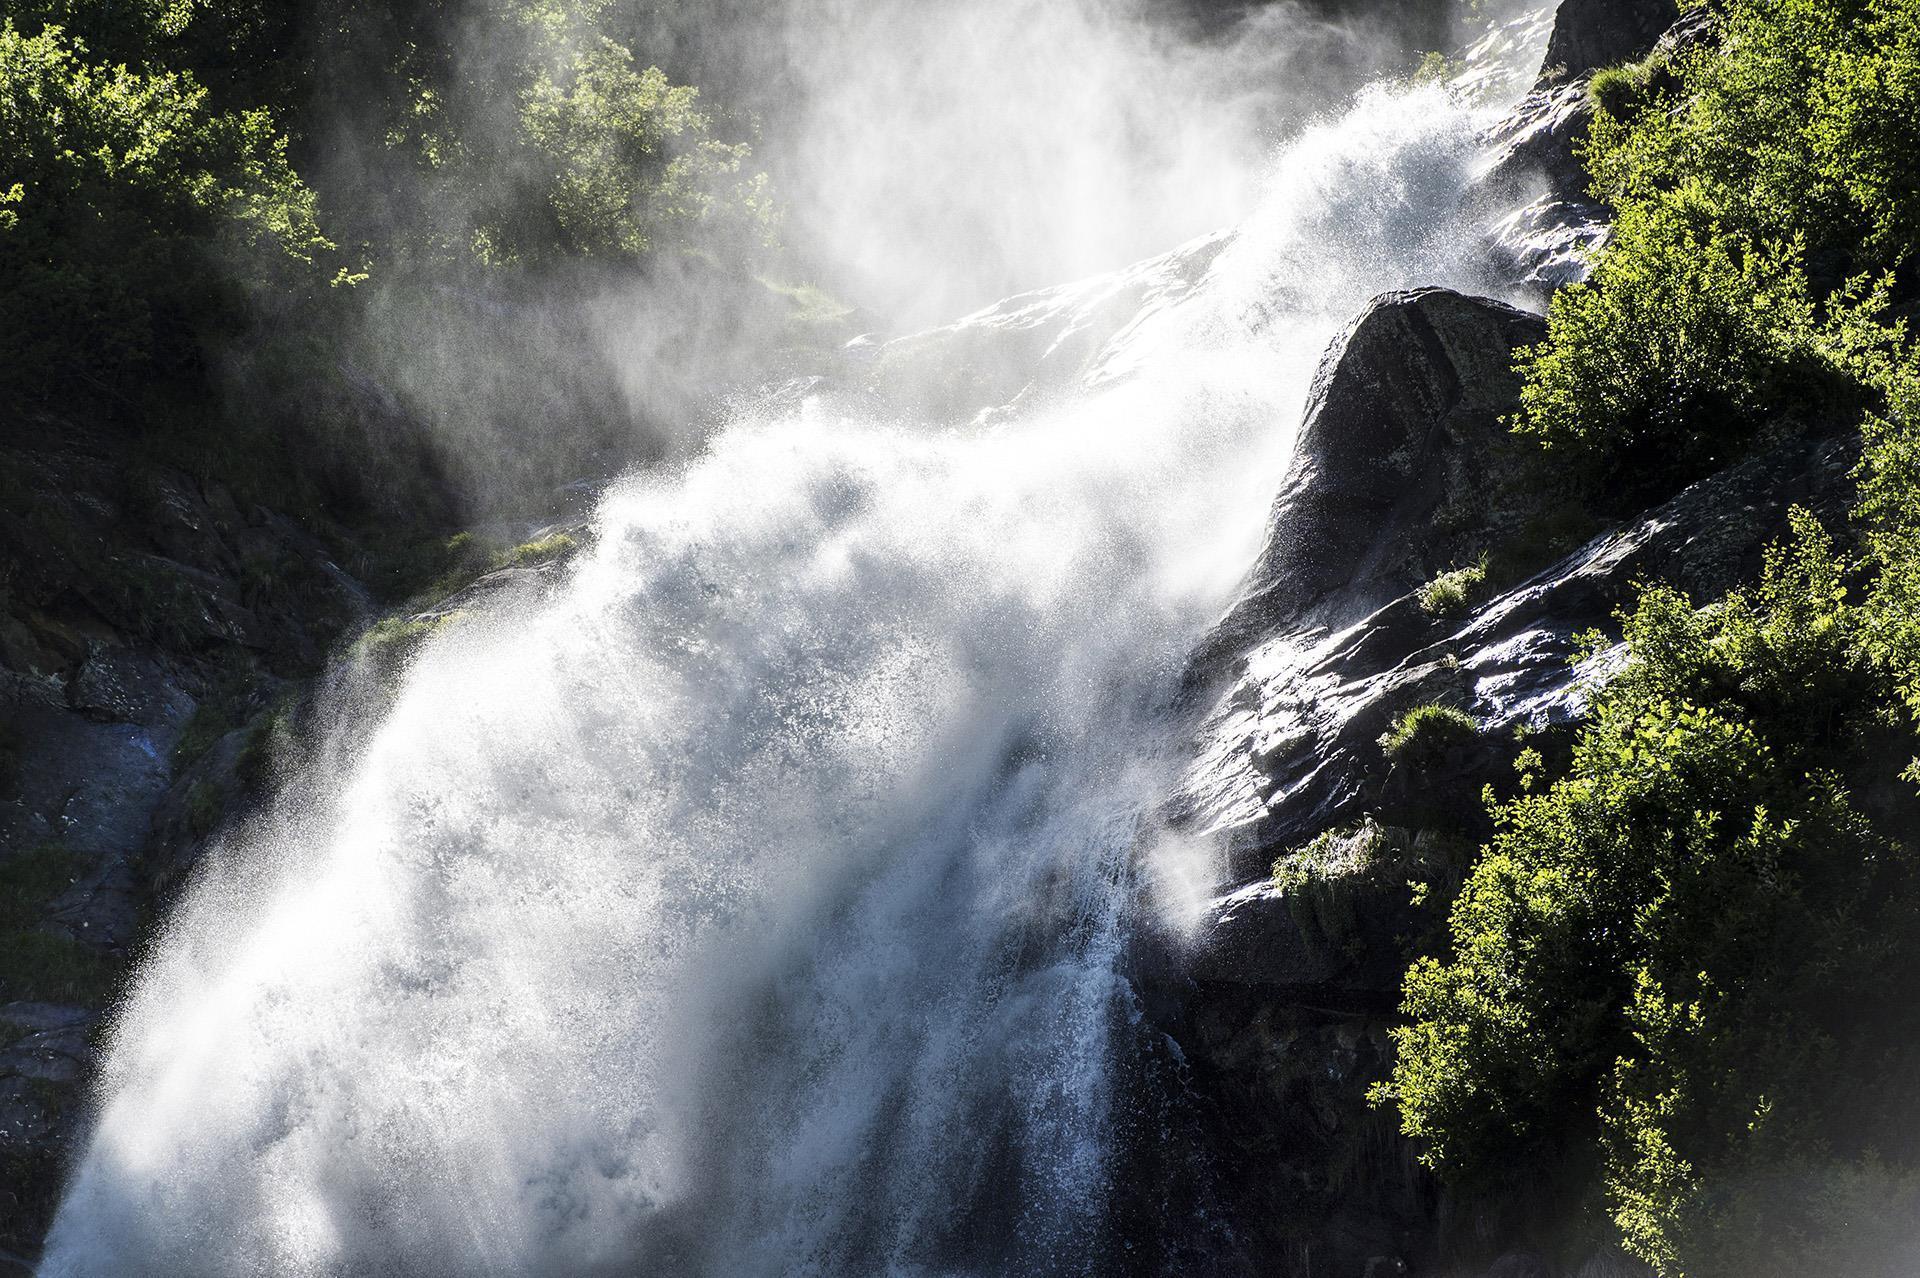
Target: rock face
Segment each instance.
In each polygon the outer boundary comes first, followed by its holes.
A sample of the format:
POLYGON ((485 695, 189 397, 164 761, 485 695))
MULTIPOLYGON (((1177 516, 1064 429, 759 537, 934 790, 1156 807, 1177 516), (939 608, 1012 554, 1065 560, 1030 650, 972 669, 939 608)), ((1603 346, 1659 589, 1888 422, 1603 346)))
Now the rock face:
POLYGON ((1597 70, 1644 56, 1681 16, 1676 0, 1562 0, 1544 62, 1545 74, 1576 78, 1589 75, 1597 70))
POLYGON ((1324 360, 1312 388, 1296 454, 1275 503, 1275 517, 1250 587, 1222 630, 1230 634, 1266 633, 1311 619, 1328 624, 1372 611, 1445 568, 1454 538, 1442 526, 1451 513, 1474 502, 1502 433, 1500 417, 1511 409, 1519 386, 1512 369, 1515 349, 1544 337, 1543 321, 1511 307, 1438 288, 1383 296, 1370 305, 1324 360))
POLYGON ((36 1246, 91 1070, 96 1024, 161 896, 236 797, 263 713, 284 687, 318 667, 333 641, 368 609, 366 594, 313 537, 282 516, 162 466, 130 459, 124 438, 93 435, 72 423, 39 419, 0 439, 0 895, 0 1250, 36 1246))
POLYGON ((1588 252, 1606 239, 1608 216, 1588 194, 1588 178, 1576 154, 1591 125, 1595 109, 1589 89, 1594 71, 1639 59, 1659 49, 1671 55, 1709 35, 1711 19, 1703 9, 1680 19, 1674 0, 1565 0, 1557 13, 1538 81, 1492 133, 1493 160, 1480 186, 1490 208, 1502 210, 1492 237, 1495 257, 1509 274, 1545 291, 1586 277, 1588 252))
POLYGON ((1196 1131, 1215 1162, 1237 1248, 1269 1274, 1338 1274, 1403 1263, 1418 1273, 1535 1242, 1525 1215, 1451 1205, 1424 1176, 1387 1115, 1366 1105, 1365 1090, 1391 1069, 1389 1031, 1405 966, 1442 943, 1445 907, 1486 832, 1482 787, 1511 795, 1518 733, 1547 752, 1563 747, 1592 687, 1623 655, 1616 648, 1573 665, 1576 633, 1606 625, 1642 580, 1668 580, 1706 600, 1756 576, 1765 547, 1780 536, 1796 503, 1839 523, 1851 498, 1852 440, 1814 436, 1788 440, 1614 526, 1557 532, 1566 548, 1538 571, 1501 573, 1501 548, 1553 516, 1553 494, 1530 488, 1505 451, 1502 418, 1516 406, 1511 350, 1538 337, 1540 321, 1488 300, 1426 290, 1379 298, 1328 354, 1261 562, 1194 673, 1213 698, 1175 819, 1225 839, 1236 889, 1218 901, 1198 941, 1170 942, 1140 978, 1155 1030, 1176 1043, 1196 1131), (1466 712, 1475 726, 1464 735, 1390 759, 1380 739, 1407 710, 1433 702, 1466 712), (1491 578, 1455 607, 1422 607, 1423 578, 1481 551, 1493 551, 1491 578))

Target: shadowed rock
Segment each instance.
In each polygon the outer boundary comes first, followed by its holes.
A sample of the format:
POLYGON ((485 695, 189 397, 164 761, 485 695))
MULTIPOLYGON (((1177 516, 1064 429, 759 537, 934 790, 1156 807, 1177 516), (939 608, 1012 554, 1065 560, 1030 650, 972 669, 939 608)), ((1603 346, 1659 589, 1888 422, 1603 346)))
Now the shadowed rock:
POLYGON ((1659 39, 1681 17, 1676 0, 1562 0, 1544 62, 1543 75, 1578 78, 1599 69, 1642 57, 1652 50, 1659 39))
POLYGON ((1304 623, 1337 624, 1368 614, 1428 578, 1450 542, 1439 523, 1442 513, 1474 499, 1519 388, 1512 367, 1515 349, 1544 337, 1544 321, 1507 305, 1440 288, 1383 295, 1333 344, 1316 377, 1296 453, 1276 501, 1267 541, 1243 595, 1220 629, 1228 644, 1304 623))

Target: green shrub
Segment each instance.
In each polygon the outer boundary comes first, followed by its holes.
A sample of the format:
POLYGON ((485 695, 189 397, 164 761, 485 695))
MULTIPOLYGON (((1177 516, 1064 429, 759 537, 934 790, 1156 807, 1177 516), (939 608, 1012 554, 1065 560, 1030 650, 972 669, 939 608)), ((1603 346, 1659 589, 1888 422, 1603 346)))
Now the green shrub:
POLYGON ((766 215, 766 178, 741 175, 750 148, 713 139, 711 118, 697 108, 698 89, 672 85, 657 67, 638 68, 629 49, 603 36, 551 66, 541 68, 522 95, 521 124, 530 154, 540 160, 539 181, 545 188, 545 218, 525 236, 511 214, 478 230, 491 254, 523 259, 548 254, 641 256, 663 231, 731 214, 766 215))
POLYGON ((1289 850, 1274 861, 1271 872, 1274 885, 1283 890, 1301 890, 1310 884, 1366 875, 1384 859, 1399 850, 1394 837, 1370 816, 1353 825, 1324 831, 1302 847, 1289 850))
POLYGON ((1843 421, 1870 397, 1838 354, 1849 290, 1896 267, 1920 233, 1920 13, 1911 0, 1723 0, 1721 43, 1678 58, 1664 75, 1645 65, 1595 82, 1600 107, 1583 152, 1596 194, 1616 210, 1616 232, 1586 285, 1560 291, 1550 306, 1548 341, 1522 354, 1519 365, 1527 380, 1517 427, 1594 476, 1596 488, 1639 492, 1684 481, 1738 456, 1769 423, 1804 416, 1843 421))
POLYGON ((1392 761, 1423 765, 1437 761, 1451 748, 1474 741, 1479 735, 1478 725, 1471 715, 1459 709, 1439 704, 1425 704, 1409 710, 1397 718, 1390 730, 1380 738, 1379 744, 1392 761))
POLYGON ((1453 615, 1465 611, 1488 581, 1488 557, 1483 555, 1475 564, 1442 573, 1421 587, 1417 593, 1418 602, 1423 611, 1436 617, 1453 615))
POLYGON ((535 540, 496 553, 492 560, 493 568, 532 566, 557 560, 571 553, 577 545, 575 538, 565 532, 556 532, 535 540))
POLYGON ((1517 427, 1612 490, 1638 492, 1649 485, 1690 478, 1738 457, 1786 396, 1787 385, 1804 380, 1817 356, 1813 309, 1797 251, 1757 243, 1721 229, 1692 209, 1664 205, 1627 207, 1620 212, 1613 243, 1600 260, 1590 283, 1562 289, 1550 304, 1548 341, 1522 352, 1518 366, 1525 378, 1517 427))
POLYGON ((1797 516, 1795 543, 1770 555, 1763 588, 1701 612, 1671 589, 1649 588, 1625 627, 1631 663, 1602 694, 1561 781, 1495 809, 1497 831, 1451 910, 1451 954, 1411 968, 1390 1096, 1431 1163, 1466 1183, 1495 1184, 1545 1168, 1600 1168, 1613 1219, 1628 1247, 1666 1273, 1728 1273, 1717 1223, 1751 1203, 1742 1190, 1755 1174, 1822 1150, 1845 1161, 1920 1133, 1895 1060, 1920 1045, 1902 989, 1920 970, 1920 951, 1908 939, 1920 912, 1911 879, 1911 795, 1893 813, 1857 802, 1852 783, 1884 767, 1890 675, 1867 658, 1868 611, 1847 602, 1842 563, 1810 517, 1797 516))

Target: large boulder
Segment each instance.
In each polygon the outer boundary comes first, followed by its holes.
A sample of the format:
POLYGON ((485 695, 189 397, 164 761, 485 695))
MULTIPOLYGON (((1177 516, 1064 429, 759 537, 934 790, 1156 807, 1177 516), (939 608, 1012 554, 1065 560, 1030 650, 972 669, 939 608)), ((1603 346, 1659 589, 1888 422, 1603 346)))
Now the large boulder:
POLYGON ((1293 461, 1276 500, 1265 547, 1219 637, 1232 642, 1311 622, 1338 626, 1376 610, 1446 567, 1457 540, 1444 527, 1454 513, 1484 500, 1484 487, 1519 387, 1513 367, 1515 349, 1544 337, 1543 320, 1499 302, 1435 288, 1378 297, 1331 347, 1316 377, 1293 461))

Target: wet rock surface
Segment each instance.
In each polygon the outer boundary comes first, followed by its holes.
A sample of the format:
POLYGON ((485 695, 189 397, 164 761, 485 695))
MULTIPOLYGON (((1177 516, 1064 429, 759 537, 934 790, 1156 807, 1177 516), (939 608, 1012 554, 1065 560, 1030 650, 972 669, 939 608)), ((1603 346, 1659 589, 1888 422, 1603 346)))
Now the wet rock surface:
POLYGON ((1481 197, 1495 214, 1489 252, 1505 275, 1535 288, 1543 300, 1554 288, 1586 278, 1592 252, 1606 241, 1610 216, 1589 193, 1589 179, 1577 155, 1596 113, 1591 88, 1594 72, 1657 53, 1669 58, 1711 37, 1711 17, 1702 9, 1680 17, 1672 0, 1566 0, 1557 16, 1540 78, 1489 135, 1491 155, 1479 185, 1481 197))
POLYGON ((1437 288, 1377 298, 1336 343, 1316 375, 1295 455, 1278 495, 1267 543, 1240 599, 1214 642, 1244 645, 1255 637, 1312 623, 1334 624, 1377 609, 1443 568, 1460 538, 1443 527, 1453 512, 1485 499, 1482 486, 1504 433, 1500 420, 1517 398, 1519 383, 1511 368, 1515 349, 1544 337, 1543 321, 1509 306, 1437 288))
POLYGON ((1677 0, 1562 0, 1543 65, 1544 77, 1582 77, 1602 68, 1644 56, 1681 17, 1677 0))
POLYGON ((157 906, 219 820, 239 806, 241 762, 254 740, 248 729, 278 694, 317 669, 332 644, 368 610, 367 594, 314 537, 281 515, 163 465, 130 458, 125 440, 51 418, 16 424, 0 441, 0 779, 0 1200, 0 1247, 31 1251, 46 1220, 93 1066, 93 1034, 157 906))
MULTIPOLYGON (((1646 1268, 1608 1252, 1560 1269, 1533 1248, 1551 1228, 1514 1209, 1450 1202, 1366 1091, 1389 1073, 1400 978, 1410 960, 1443 944, 1445 908, 1487 832, 1482 787, 1511 796, 1519 748, 1563 749, 1594 688, 1623 658, 1618 647, 1587 654, 1575 636, 1608 625, 1644 581, 1668 581, 1706 601, 1757 577, 1765 548, 1783 534, 1796 504, 1840 525, 1852 500, 1857 441, 1813 432, 1786 438, 1646 510, 1607 520, 1565 519, 1513 458, 1504 420, 1517 405, 1512 352, 1541 335, 1540 320, 1496 302, 1429 290, 1379 298, 1327 354, 1264 552, 1241 597, 1196 659, 1189 682, 1204 707, 1193 767, 1168 819, 1225 844, 1229 884, 1194 935, 1147 940, 1136 977, 1151 1033, 1166 1035, 1185 1099, 1183 1138, 1209 1151, 1215 1218, 1232 1222, 1218 1271, 1299 1275, 1388 1273, 1646 1275, 1646 1268), (1432 703, 1469 716, 1467 734, 1394 757, 1381 740, 1409 710, 1432 703), (1458 598, 1424 597, 1437 575, 1468 566, 1480 571, 1458 598)), ((1585 88, 1544 86, 1533 100, 1539 160, 1584 126, 1585 88)), ((1697 22, 1669 38, 1701 39, 1697 22)))

